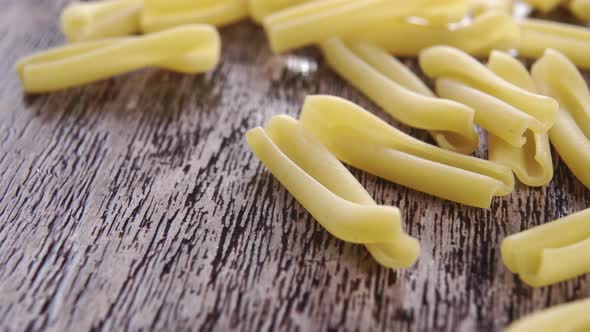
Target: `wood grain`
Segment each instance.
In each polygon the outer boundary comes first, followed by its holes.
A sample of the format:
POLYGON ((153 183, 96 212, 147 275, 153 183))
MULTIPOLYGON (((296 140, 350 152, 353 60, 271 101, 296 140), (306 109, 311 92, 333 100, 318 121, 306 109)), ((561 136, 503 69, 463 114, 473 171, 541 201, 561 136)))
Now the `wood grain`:
MULTIPOLYGON (((362 246, 345 244, 326 233, 251 154, 243 139, 245 132, 281 112, 296 116, 306 94, 324 93, 345 97, 387 118, 384 113, 330 71, 314 48, 283 56, 271 55, 262 30, 247 21, 223 29, 223 62, 214 72, 199 76, 188 76, 148 69, 76 89, 40 96, 23 96, 13 65, 19 57, 63 42, 56 17, 67 1, 0 0, 0 265, 0 331, 40 330, 63 331, 104 330, 241 330, 245 331, 372 330, 413 331, 499 331, 509 322, 535 310, 590 295, 590 276, 582 277, 547 288, 533 289, 523 284, 503 266, 498 247, 504 236, 590 206, 590 191, 584 188, 556 157, 556 177, 547 188, 533 189, 522 187, 506 198, 496 199, 489 211, 467 207, 422 194, 362 173, 353 171, 378 202, 401 207, 407 231, 422 241, 422 255, 416 266, 404 271, 386 270, 376 264, 362 246)), ((418 137, 428 139, 426 133, 399 126, 418 137)), ((486 156, 483 147, 477 155, 486 156)))

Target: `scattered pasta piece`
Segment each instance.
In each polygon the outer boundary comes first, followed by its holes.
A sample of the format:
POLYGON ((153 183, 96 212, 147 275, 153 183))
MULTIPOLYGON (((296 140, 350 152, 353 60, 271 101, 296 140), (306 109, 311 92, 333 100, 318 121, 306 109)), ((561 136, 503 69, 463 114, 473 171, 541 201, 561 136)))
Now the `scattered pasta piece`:
POLYGON ((569 5, 570 10, 579 18, 588 22, 590 22, 590 0, 572 0, 569 5))
MULTIPOLYGON (((502 102, 503 107, 496 110, 498 114, 508 111, 508 107, 512 108, 511 116, 515 116, 514 123, 527 119, 525 129, 530 129, 536 132, 545 132, 556 122, 558 105, 556 101, 548 97, 530 92, 506 81, 494 73, 474 58, 457 49, 445 46, 435 46, 421 52, 419 59, 421 68, 429 77, 451 79, 443 81, 445 86, 450 85, 452 81, 456 81, 453 86, 448 89, 444 89, 439 85, 437 92, 443 97, 459 101, 473 108, 476 112, 475 119, 477 124, 483 115, 495 111, 483 112, 495 98, 502 102), (517 111, 521 111, 521 119, 516 119, 517 111), (484 99, 486 94, 492 97, 484 99)), ((503 138, 510 136, 508 132, 501 133, 501 128, 493 134, 503 138)), ((518 144, 508 139, 507 141, 515 146, 522 146, 524 139, 518 144)), ((490 118, 487 124, 491 125, 494 120, 490 118)), ((500 123, 499 124, 507 127, 508 123, 500 123)), ((502 104, 497 103, 498 107, 502 104)))
POLYGON ((379 46, 396 55, 405 56, 416 56, 424 49, 436 45, 447 45, 461 49, 469 54, 487 56, 492 49, 508 49, 519 40, 520 32, 519 28, 510 15, 493 12, 489 12, 476 17, 471 23, 447 26, 433 25, 411 21, 395 20, 383 20, 379 23, 349 32, 346 36, 353 39, 370 42, 379 46))
POLYGON ((445 26, 451 23, 457 23, 467 16, 472 6, 470 0, 448 0, 439 5, 435 5, 427 7, 420 11, 420 13, 415 13, 414 16, 419 17, 427 21, 429 25, 436 26, 445 26))
POLYGON ((292 7, 306 2, 315 1, 313 0, 248 0, 250 14, 254 21, 261 22, 263 19, 271 14, 287 8, 292 7))
POLYGON ((471 0, 471 8, 475 16, 478 16, 487 12, 492 11, 501 12, 509 15, 512 14, 514 4, 514 0, 471 0))
POLYGON ((547 12, 552 10, 554 9, 561 4, 565 0, 526 0, 524 1, 533 7, 543 12, 547 12))
MULTIPOLYGON (((536 133, 528 130, 525 134, 526 142, 522 147, 518 148, 514 147, 502 140, 492 134, 488 134, 488 155, 490 160, 504 165, 511 168, 520 181, 525 184, 531 186, 542 186, 548 184, 551 180, 553 176, 553 164, 548 134, 546 133, 536 133)), ((536 88, 533 80, 525 67, 516 59, 505 53, 494 51, 491 55, 488 64, 488 68, 505 80, 513 84, 531 92, 536 93, 536 88)))
POLYGON ((529 316, 523 318, 510 325, 504 332, 553 332, 557 331, 566 332, 579 332, 590 331, 590 318, 588 318, 588 312, 590 312, 590 299, 586 299, 564 304, 558 305, 554 307, 540 311, 529 316))
POLYGON ((70 42, 75 42, 130 35, 137 33, 140 29, 139 25, 140 15, 142 8, 142 0, 105 0, 107 1, 85 2, 78 2, 71 4, 63 10, 61 17, 61 27, 62 31, 70 42))
POLYGON ((549 131, 550 140, 562 159, 572 172, 586 187, 590 188, 590 173, 587 168, 590 163, 590 92, 586 83, 576 67, 567 57, 556 51, 548 49, 543 57, 532 66, 532 75, 541 92, 558 100, 560 105, 557 122, 549 131))
POLYGON ((521 56, 529 58, 537 59, 541 57, 547 48, 552 48, 562 53, 578 66, 586 69, 590 69, 590 38, 590 29, 583 27, 566 24, 533 19, 525 19, 519 23, 521 30, 521 37, 516 46, 518 51, 521 56))
POLYGON ((248 7, 245 0, 227 0, 187 1, 181 1, 176 4, 166 0, 152 0, 146 3, 145 8, 141 16, 141 27, 144 32, 151 32, 164 30, 173 27, 189 24, 210 24, 216 26, 221 26, 236 22, 248 16, 248 7), (167 3, 169 5, 164 8, 167 3))
POLYGON ((523 281, 532 286, 537 287, 545 286, 560 282, 590 272, 590 209, 588 209, 510 236, 504 239, 501 248, 503 260, 510 271, 518 274, 523 281))
POLYGON ((489 207, 493 196, 508 195, 514 188, 514 177, 510 169, 489 161, 467 156, 439 148, 416 139, 396 129, 357 105, 338 97, 320 96, 307 96, 301 115, 301 121, 304 127, 308 128, 337 158, 350 165, 370 173, 408 187, 446 199, 468 205, 485 208, 489 207))
POLYGON ((466 154, 471 154, 477 147, 479 143, 479 137, 476 133, 473 120, 474 114, 473 110, 461 104, 452 101, 437 98, 420 79, 396 59, 386 52, 370 44, 359 42, 346 43, 339 39, 333 38, 321 44, 322 51, 328 62, 334 70, 351 84, 361 91, 392 116, 407 125, 422 129, 430 130, 431 135, 440 146, 444 148, 466 154), (407 87, 403 84, 409 81, 412 87, 407 87))
POLYGON ((392 268, 408 267, 415 262, 419 254, 419 243, 414 239, 403 232, 399 209, 392 207, 378 206, 362 186, 347 169, 296 120, 287 116, 276 116, 270 120, 265 129, 255 128, 247 133, 247 141, 254 153, 277 179, 326 230, 339 239, 350 242, 364 244, 377 261, 383 265, 392 268))
POLYGON ((363 27, 381 30, 380 24, 384 20, 392 20, 422 12, 429 7, 443 6, 457 0, 415 0, 411 1, 393 0, 323 0, 321 1, 314 1, 291 7, 268 16, 263 19, 263 25, 267 33, 273 52, 280 53, 303 46, 319 43, 331 37, 340 36, 363 27))
POLYGON ((67 88, 107 78, 116 75, 149 66, 159 67, 186 73, 196 73, 208 71, 218 63, 220 55, 220 38, 215 28, 207 25, 190 25, 144 36, 103 40, 73 44, 43 52, 24 58, 17 63, 17 69, 26 92, 33 93, 43 93, 67 88))

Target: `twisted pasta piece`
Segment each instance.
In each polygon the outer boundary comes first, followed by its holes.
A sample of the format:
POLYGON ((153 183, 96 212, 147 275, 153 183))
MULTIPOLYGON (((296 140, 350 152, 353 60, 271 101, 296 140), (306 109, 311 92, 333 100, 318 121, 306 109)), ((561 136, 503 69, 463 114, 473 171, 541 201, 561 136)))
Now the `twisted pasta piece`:
POLYGON ((478 16, 485 13, 489 11, 493 11, 500 12, 507 14, 511 14, 513 9, 514 4, 514 0, 471 0, 471 9, 475 16, 478 16))
POLYGON ((33 93, 49 92, 95 81, 148 66, 153 66, 185 73, 197 73, 206 71, 211 69, 218 63, 220 55, 220 39, 216 29, 206 25, 190 25, 140 37, 132 37, 80 43, 57 48, 27 57, 19 61, 16 66, 26 92, 33 93))
POLYGON ((416 0, 412 1, 392 0, 325 0, 309 2, 277 12, 264 18, 263 23, 269 39, 271 47, 276 54, 307 45, 321 42, 331 37, 338 36, 354 31, 362 27, 383 29, 380 25, 383 20, 391 20, 423 12, 430 7, 440 7, 458 0, 416 0))
POLYGON ((590 57, 586 55, 590 54, 590 30, 587 28, 566 24, 534 19, 526 19, 518 23, 521 29, 521 37, 516 46, 518 51, 521 56, 534 59, 539 59, 547 48, 552 48, 562 53, 578 66, 586 69, 590 69, 590 57))
POLYGON ((173 27, 189 24, 210 24, 216 26, 223 26, 240 20, 248 16, 248 8, 246 0, 213 0, 197 1, 177 0, 171 3, 169 0, 151 0, 146 2, 145 8, 141 16, 141 27, 144 32, 151 32, 164 30, 173 27))
POLYGON ((61 15, 61 27, 62 31, 70 42, 74 42, 130 35, 139 32, 140 13, 143 7, 142 0, 107 0, 105 1, 85 3, 78 2, 68 5, 63 11, 61 15))
POLYGON ((263 18, 281 10, 301 4, 307 2, 316 1, 314 0, 248 0, 248 3, 251 17, 257 22, 261 22, 263 18))
POLYGON ((307 96, 301 115, 301 121, 304 127, 309 129, 339 160, 370 173, 411 188, 464 204, 484 208, 489 207, 493 196, 508 195, 514 188, 514 176, 508 168, 489 161, 463 155, 436 147, 413 138, 389 125, 357 105, 338 97, 320 96, 307 96))
POLYGON ((526 141, 524 134, 527 129, 537 133, 544 133, 556 122, 558 103, 551 98, 530 92, 504 80, 476 60, 460 50, 444 46, 436 46, 422 51, 419 60, 423 70, 430 78, 439 78, 436 88, 438 94, 442 97, 457 101, 471 107, 475 110, 475 121, 490 132, 516 147, 522 147, 526 141))
POLYGON ((590 188, 590 172, 587 171, 590 164, 590 93, 584 79, 575 66, 568 58, 556 51, 548 49, 543 57, 534 64, 531 73, 541 92, 558 100, 560 105, 557 122, 549 132, 550 139, 560 156, 572 172, 586 187, 590 188))
POLYGON ((543 225, 509 236, 502 243, 501 249, 504 262, 510 271, 517 273, 524 282, 535 287, 545 286, 566 280, 590 272, 590 209, 585 210, 543 225))
POLYGON ((547 309, 543 310, 521 319, 510 325, 504 332, 553 332, 557 331, 564 332, 582 332, 590 330, 590 318, 588 318, 588 312, 590 312, 590 299, 586 299, 560 305, 547 309))
POLYGON ((248 142, 254 153, 270 171, 316 220, 329 232, 339 239, 354 243, 363 243, 376 260, 382 265, 392 268, 407 267, 415 262, 419 254, 419 243, 402 231, 400 211, 394 207, 378 206, 362 186, 347 169, 296 120, 287 116, 275 116, 270 120, 265 129, 257 128, 249 131, 246 136, 248 142))
POLYGON ((510 15, 490 11, 475 18, 471 23, 448 26, 425 24, 419 24, 408 21, 396 20, 382 20, 377 24, 352 31, 346 34, 347 38, 370 42, 383 48, 396 55, 405 56, 415 56, 424 49, 436 45, 447 45, 461 49, 471 54, 487 56, 492 49, 508 49, 519 40, 520 32, 519 28, 510 15))
MULTIPOLYGON (((553 165, 548 134, 546 133, 537 133, 527 130, 524 134, 526 141, 522 147, 518 148, 514 147, 502 140, 492 134, 488 134, 488 155, 490 160, 504 165, 512 169, 520 181, 525 184, 531 186, 542 186, 548 184, 551 180, 553 176, 553 165)), ((488 62, 488 68, 500 77, 507 81, 528 91, 535 93, 536 89, 535 84, 525 67, 516 59, 505 53, 493 51, 488 62)))
POLYGON ((590 0, 573 0, 569 3, 569 7, 572 12, 575 15, 579 18, 588 22, 590 22, 590 0))
POLYGON ((439 145, 447 149, 467 154, 473 153, 479 143, 479 137, 475 130, 473 119, 474 114, 473 110, 461 104, 452 101, 436 98, 424 83, 414 74, 396 59, 384 51, 370 44, 359 42, 346 43, 339 39, 334 38, 320 44, 324 55, 333 69, 350 83, 364 93, 393 117, 410 126, 431 131, 431 135, 439 145), (406 87, 404 83, 411 86, 406 87))

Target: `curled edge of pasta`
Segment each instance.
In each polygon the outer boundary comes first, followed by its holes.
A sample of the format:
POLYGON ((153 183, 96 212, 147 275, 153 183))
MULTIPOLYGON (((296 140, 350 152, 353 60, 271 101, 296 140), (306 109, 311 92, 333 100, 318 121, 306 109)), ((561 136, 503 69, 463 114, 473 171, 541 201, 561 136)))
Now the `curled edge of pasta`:
MULTIPOLYGON (((525 145, 520 148, 513 147, 493 135, 488 134, 488 155, 490 160, 504 165, 511 168, 519 180, 523 183, 530 186, 542 186, 548 184, 552 179, 554 172, 548 133, 536 133, 529 131, 525 133, 526 140, 525 145)), ((490 56, 487 66, 498 76, 511 83, 529 91, 533 92, 537 91, 535 84, 531 76, 522 63, 506 53, 497 51, 493 51, 490 56)))
MULTIPOLYGON (((401 18, 417 13, 429 7, 440 6, 441 0, 415 0, 411 1, 393 0, 324 0, 309 2, 282 10, 267 16, 262 21, 268 37, 272 51, 276 53, 282 53, 296 48, 318 43, 334 36, 340 36, 363 26, 374 27, 382 20, 401 18)), ((443 0, 449 2, 456 0, 443 0)))
POLYGON ((432 78, 451 78, 499 99, 530 115, 540 121, 543 125, 542 131, 547 131, 555 123, 559 106, 555 99, 528 91, 506 81, 497 75, 470 55, 456 48, 445 46, 434 46, 422 51, 419 56, 419 63, 426 75, 432 78))
POLYGON ((445 44, 461 49, 470 54, 481 56, 487 56, 492 49, 508 49, 520 39, 520 30, 513 18, 509 15, 493 11, 489 11, 477 17, 467 24, 461 24, 453 26, 445 26, 426 24, 418 24, 407 21, 397 20, 383 20, 373 25, 347 33, 345 38, 352 39, 364 40, 379 46, 396 55, 403 56, 416 56, 424 49, 436 45, 445 44))
POLYGON ((528 332, 532 331, 539 332, 552 332, 556 331, 567 332, 577 332, 588 331, 590 328, 590 320, 587 315, 590 310, 590 299, 584 299, 555 306, 548 309, 542 310, 525 317, 513 323, 503 331, 506 332, 528 332))
POLYGON ((248 0, 248 5, 251 17, 254 21, 259 23, 266 17, 274 13, 284 9, 302 4, 306 2, 316 1, 314 0, 252 0, 248 0))
POLYGON ((590 188, 590 172, 587 171, 590 164, 590 92, 586 83, 575 65, 564 55, 552 49, 548 49, 540 60, 534 63, 531 70, 532 76, 541 91, 559 101, 560 108, 556 124, 550 129, 549 134, 551 142, 562 159, 572 172, 586 187, 590 188))
POLYGON ((139 23, 140 19, 140 15, 143 5, 141 0, 109 0, 105 1, 88 3, 76 2, 69 5, 63 10, 60 19, 61 30, 70 42, 76 42, 131 35, 140 31, 139 23))
POLYGON ((208 24, 220 27, 238 21, 247 17, 249 13, 247 5, 244 0, 224 0, 220 1, 201 3, 175 9, 161 10, 146 7, 141 16, 141 28, 143 32, 150 33, 188 24, 208 24))
POLYGON ((545 286, 560 282, 590 272, 590 209, 579 212, 533 228, 510 236, 504 239, 501 246, 501 252, 505 264, 511 272, 518 274, 523 281, 532 286, 537 287, 545 286))
POLYGON ((408 267, 416 261, 420 252, 419 242, 402 231, 400 211, 396 207, 381 206, 377 205, 363 187, 345 167, 314 137, 294 119, 285 115, 273 117, 263 129, 259 127, 249 131, 246 136, 247 141, 254 153, 277 179, 326 230, 339 239, 349 242, 366 244, 368 250, 379 263, 390 268, 408 267))
POLYGON ((446 150, 420 141, 396 129, 357 105, 339 97, 320 95, 306 97, 301 116, 301 121, 304 127, 311 131, 337 158, 346 163, 367 172, 413 189, 456 202, 482 208, 488 208, 493 197, 507 195, 514 189, 514 177, 510 169, 495 163, 446 150))
POLYGON ((67 88, 108 78, 112 76, 149 66, 164 68, 184 73, 198 73, 208 71, 217 65, 220 57, 220 38, 216 28, 206 25, 189 25, 145 36, 110 39, 78 43, 56 48, 26 57, 17 62, 16 67, 23 84, 24 90, 28 93, 43 93, 67 88))
POLYGON ((574 15, 583 20, 590 22, 590 1, 588 0, 572 0, 569 4, 569 8, 574 15))
POLYGON ((362 42, 346 42, 335 37, 322 43, 321 48, 327 61, 333 69, 353 86, 361 91, 393 117, 410 126, 429 131, 439 146, 454 151, 465 154, 470 154, 478 147, 479 139, 473 121, 474 113, 472 109, 454 101, 437 98, 420 79, 396 59, 385 51, 371 44, 362 42))
POLYGON ((574 63, 579 67, 586 69, 590 69, 590 57, 586 56, 590 53, 590 31, 586 28, 569 24, 561 23, 529 18, 519 22, 521 33, 521 37, 515 46, 520 56, 528 58, 537 59, 543 56, 545 50, 549 48, 554 49, 564 54, 574 63))

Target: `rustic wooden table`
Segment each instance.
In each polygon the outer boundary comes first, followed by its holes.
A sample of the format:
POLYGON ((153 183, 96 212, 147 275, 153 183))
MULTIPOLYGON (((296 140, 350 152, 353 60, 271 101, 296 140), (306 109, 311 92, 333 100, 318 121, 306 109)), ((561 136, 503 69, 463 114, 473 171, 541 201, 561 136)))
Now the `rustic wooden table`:
MULTIPOLYGON (((283 56, 271 55, 262 30, 248 21, 222 29, 223 61, 215 71, 203 76, 186 76, 158 70, 145 70, 76 89, 39 96, 23 96, 13 65, 20 56, 63 43, 56 18, 67 1, 0 0, 0 291, 0 330, 198 330, 294 330, 499 331, 509 322, 535 310, 590 295, 590 276, 582 277, 550 287, 535 290, 523 284, 503 266, 498 247, 504 236, 590 206, 590 191, 583 187, 556 157, 556 176, 548 188, 530 189, 521 186, 509 197, 495 200, 490 210, 471 208, 428 196, 362 173, 354 172, 380 203, 401 207, 407 230, 422 242, 422 254, 418 263, 408 270, 398 271, 380 268, 361 246, 342 243, 325 232, 251 154, 243 139, 245 132, 281 112, 296 116, 306 94, 333 94, 350 99, 386 118, 385 114, 327 69, 316 49, 309 49, 283 56)), ((403 127, 406 131, 426 139, 425 133, 403 127)))

